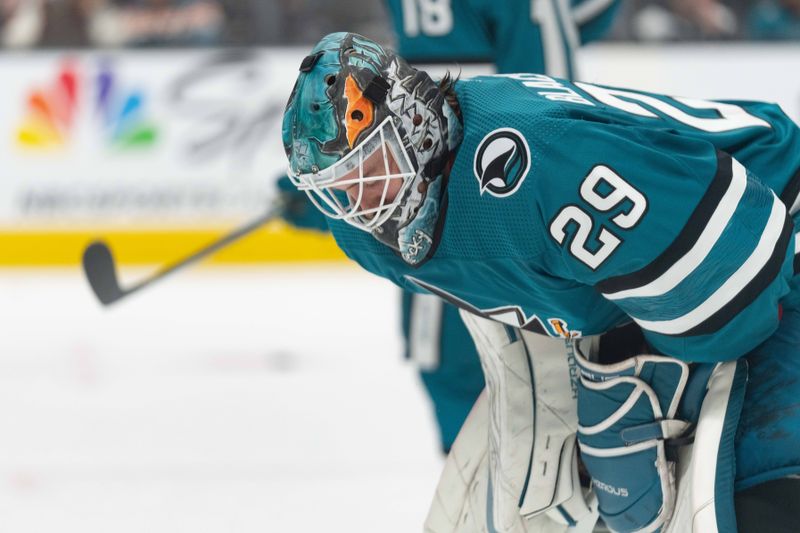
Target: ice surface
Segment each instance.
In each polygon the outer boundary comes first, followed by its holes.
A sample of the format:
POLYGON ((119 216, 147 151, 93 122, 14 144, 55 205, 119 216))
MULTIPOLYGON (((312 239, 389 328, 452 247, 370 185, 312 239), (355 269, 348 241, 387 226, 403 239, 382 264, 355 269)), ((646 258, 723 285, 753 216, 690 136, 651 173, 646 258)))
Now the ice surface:
MULTIPOLYGON (((399 295, 391 285, 349 266, 242 269, 201 269, 179 274, 107 310, 95 302, 78 271, 0 271, 0 425, 0 533, 253 532, 419 532, 442 465, 430 411, 414 370, 402 360, 398 309, 399 295)), ((124 272, 128 283, 142 272, 124 272)))

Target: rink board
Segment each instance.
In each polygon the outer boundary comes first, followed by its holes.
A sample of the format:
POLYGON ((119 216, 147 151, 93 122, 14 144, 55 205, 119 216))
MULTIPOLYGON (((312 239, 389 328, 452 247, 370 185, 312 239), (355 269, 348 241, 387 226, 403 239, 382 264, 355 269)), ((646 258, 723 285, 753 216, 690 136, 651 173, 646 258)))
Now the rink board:
MULTIPOLYGON (((274 198, 274 180, 285 171, 280 131, 281 114, 305 50, 284 48, 252 50, 6 53, 0 56, 4 82, 0 89, 0 197, 0 266, 75 264, 85 243, 97 236, 106 236, 125 264, 164 262, 244 223, 262 213, 274 198)), ((722 45, 595 45, 580 51, 581 78, 587 81, 704 98, 761 99, 780 103, 792 118, 800 120, 800 56, 797 45, 726 44, 722 45)), ((331 240, 275 228, 258 234, 213 260, 229 263, 322 260, 340 259, 331 240)))

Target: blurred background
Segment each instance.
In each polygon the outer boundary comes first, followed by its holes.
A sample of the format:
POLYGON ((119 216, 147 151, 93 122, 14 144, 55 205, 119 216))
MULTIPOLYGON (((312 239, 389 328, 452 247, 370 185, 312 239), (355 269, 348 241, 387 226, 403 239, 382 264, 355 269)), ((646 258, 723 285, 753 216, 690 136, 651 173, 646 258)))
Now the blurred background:
MULTIPOLYGON (((0 0, 0 312, 4 326, 0 335, 0 533, 37 532, 419 531, 443 462, 430 409, 415 370, 403 361, 397 291, 348 263, 327 235, 293 230, 278 220, 203 263, 106 310, 94 300, 78 267, 83 248, 95 237, 105 237, 123 267, 121 277, 126 286, 263 213, 275 198, 275 181, 286 167, 280 140, 280 119, 301 59, 324 33, 347 29, 390 43, 394 40, 384 2, 371 0, 0 0)), ((755 99, 779 102, 793 119, 800 120, 800 0, 626 0, 604 39, 577 52, 579 80, 706 98, 755 99)))

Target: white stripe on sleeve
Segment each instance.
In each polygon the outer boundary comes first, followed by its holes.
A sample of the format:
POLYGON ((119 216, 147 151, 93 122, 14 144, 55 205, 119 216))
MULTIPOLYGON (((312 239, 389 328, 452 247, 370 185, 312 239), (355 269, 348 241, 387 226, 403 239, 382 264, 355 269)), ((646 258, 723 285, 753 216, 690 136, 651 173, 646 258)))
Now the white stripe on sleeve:
POLYGON ((651 282, 642 286, 613 293, 604 293, 604 297, 611 300, 635 297, 651 297, 663 295, 675 287, 702 263, 718 240, 734 213, 745 191, 747 183, 745 168, 737 160, 732 160, 732 178, 728 188, 716 208, 705 228, 691 249, 660 276, 651 282))
POLYGON ((545 73, 550 76, 561 77, 568 77, 568 64, 566 56, 569 51, 565 49, 565 45, 563 37, 563 29, 560 24, 556 11, 558 7, 554 4, 560 0, 540 0, 532 1, 531 14, 532 21, 540 26, 541 44, 545 61, 545 73))
POLYGON ((786 206, 773 194, 773 203, 771 213, 757 246, 747 259, 711 296, 698 306, 686 314, 671 320, 655 321, 642 320, 632 317, 643 328, 653 332, 665 334, 678 334, 683 333, 693 328, 709 318, 726 304, 738 295, 769 261, 772 256, 783 229, 786 218, 786 206))
POLYGON ((614 0, 586 0, 573 8, 572 12, 574 22, 579 26, 596 17, 610 6, 614 0))

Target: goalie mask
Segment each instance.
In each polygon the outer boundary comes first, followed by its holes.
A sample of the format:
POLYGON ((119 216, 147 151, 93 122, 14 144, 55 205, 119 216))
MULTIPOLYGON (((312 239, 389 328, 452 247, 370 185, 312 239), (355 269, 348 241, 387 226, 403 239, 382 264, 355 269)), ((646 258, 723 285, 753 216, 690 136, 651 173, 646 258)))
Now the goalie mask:
POLYGON ((427 256, 438 214, 442 173, 451 152, 460 141, 461 126, 438 86, 426 73, 412 68, 403 59, 369 39, 352 33, 334 33, 323 38, 303 61, 283 118, 283 142, 289 161, 289 177, 297 188, 307 193, 312 202, 326 215, 368 232, 397 251, 412 265, 427 256))

